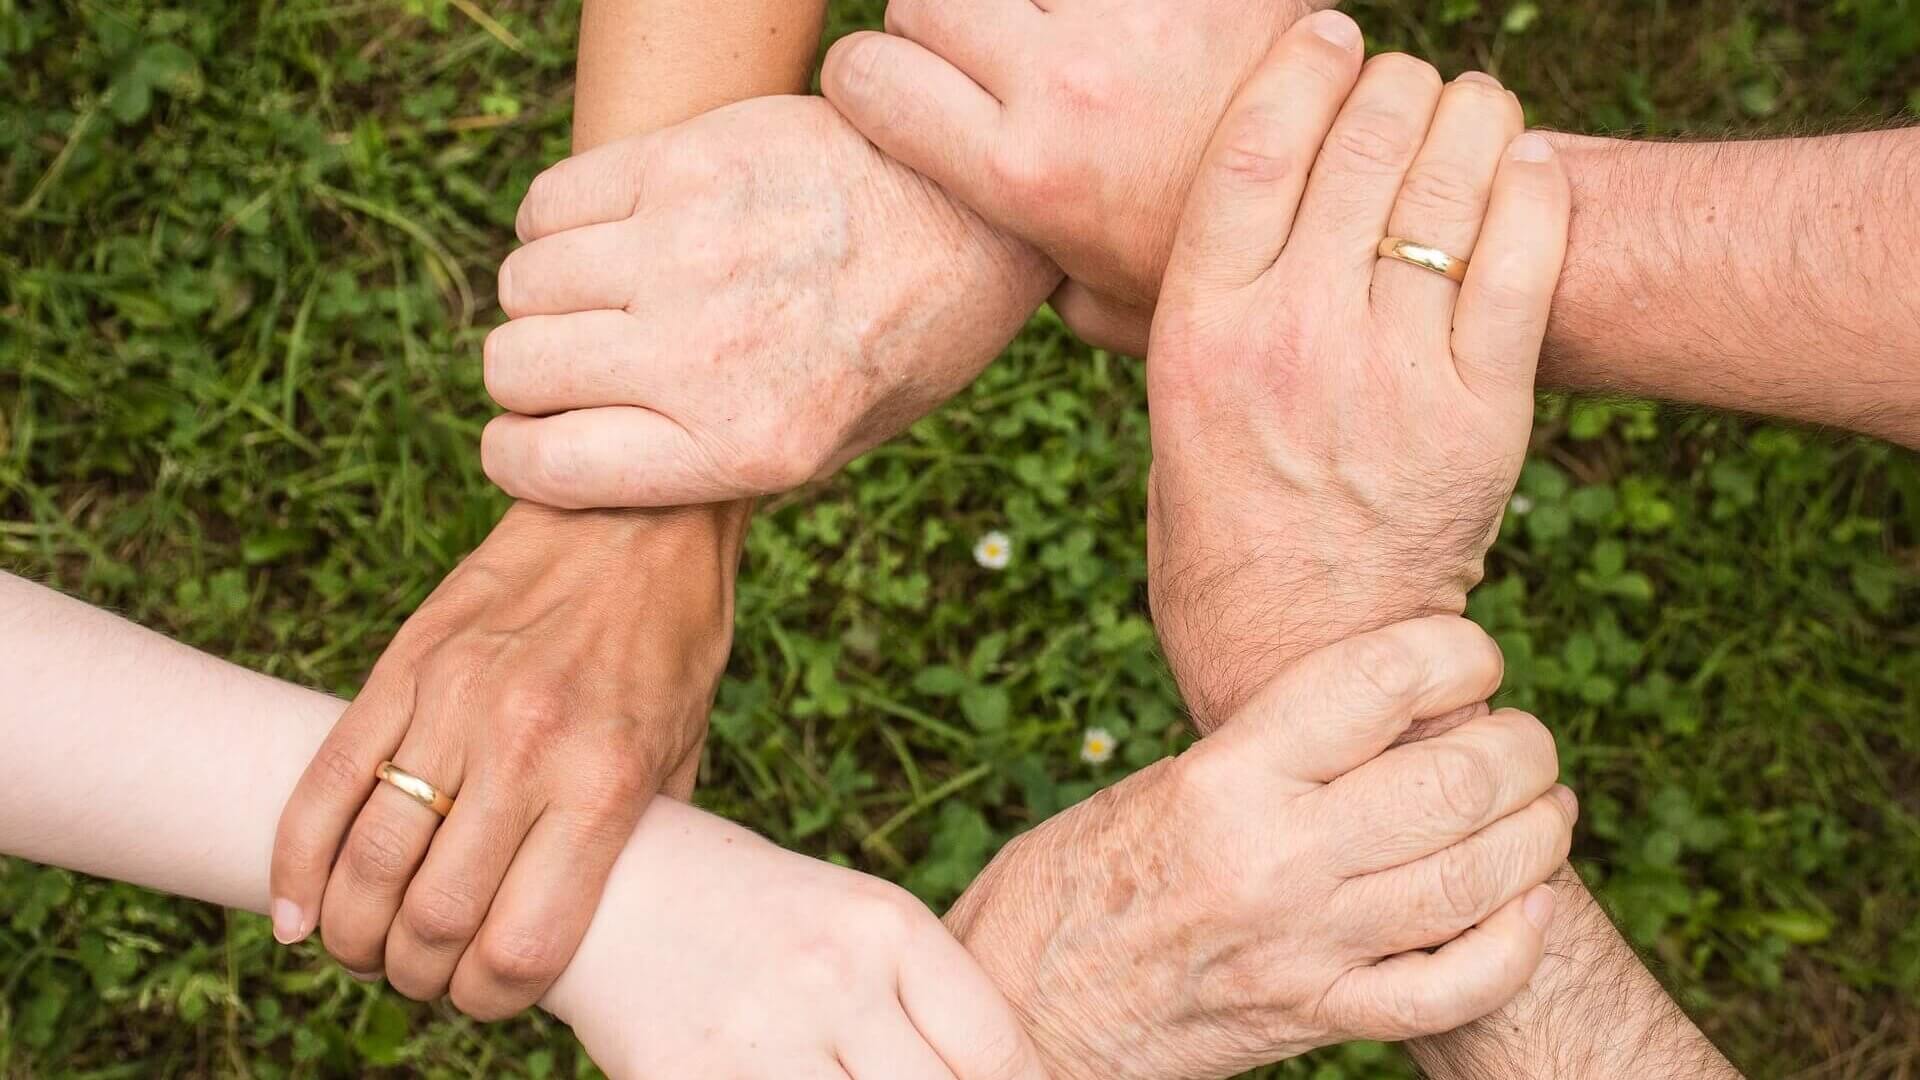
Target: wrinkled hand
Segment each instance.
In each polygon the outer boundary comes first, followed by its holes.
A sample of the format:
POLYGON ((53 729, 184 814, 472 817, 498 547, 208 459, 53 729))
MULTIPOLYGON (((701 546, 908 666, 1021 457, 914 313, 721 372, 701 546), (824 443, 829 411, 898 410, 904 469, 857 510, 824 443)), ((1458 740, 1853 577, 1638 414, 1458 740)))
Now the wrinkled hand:
POLYGON ((482 1020, 507 1016, 533 1003, 566 965, 589 922, 610 867, 655 792, 690 793, 708 713, 731 640, 733 580, 745 515, 736 509, 574 514, 520 503, 408 620, 303 775, 281 818, 272 863, 275 933, 283 941, 300 940, 318 927, 331 954, 363 978, 382 973, 399 992, 424 1001, 448 993, 462 1010, 482 1020), (373 775, 386 758, 456 798, 445 821, 373 775))
POLYGON ((925 906, 903 891, 874 878, 788 852, 740 827, 661 799, 646 813, 611 878, 599 911, 574 961, 543 1004, 573 1028, 594 1061, 615 1079, 724 1078, 731 1080, 1047 1080, 1014 1014, 981 969, 925 906))
POLYGON ((1553 892, 1541 886, 1567 854, 1577 805, 1570 791, 1553 783, 1558 769, 1552 736, 1532 717, 1509 710, 1480 716, 1443 735, 1389 749, 1415 719, 1446 715, 1486 699, 1501 681, 1501 655, 1486 634, 1460 618, 1434 617, 1388 628, 1312 653, 1261 691, 1226 727, 1179 757, 1142 771, 1022 836, 1001 852, 947 920, 1023 1016, 1055 1078, 1213 1078, 1348 1039, 1399 1039, 1451 1029, 1501 1006, 1525 983, 1540 961, 1553 892))
POLYGON ((912 423, 963 387, 1009 342, 1053 284, 1053 270, 1037 252, 1002 237, 932 184, 881 155, 822 99, 760 98, 709 113, 666 131, 603 146, 556 165, 536 179, 519 212, 520 248, 499 272, 500 302, 511 318, 485 344, 486 386, 511 413, 489 424, 482 444, 486 472, 509 493, 559 507, 685 505, 783 491, 823 476, 912 423))
POLYGON ((1157 627, 1176 676, 1202 728, 1217 722, 1292 657, 1324 643, 1415 615, 1462 612, 1523 461, 1532 422, 1534 371, 1565 246, 1570 197, 1564 172, 1544 139, 1523 135, 1519 103, 1489 77, 1469 74, 1444 88, 1431 66, 1399 54, 1362 61, 1357 31, 1338 41, 1314 31, 1352 23, 1327 11, 1291 30, 1233 103, 1197 179, 1160 302, 1146 368, 1155 459, 1149 486, 1149 587, 1157 627), (1464 283, 1376 254, 1388 234, 1472 258, 1464 283))
POLYGON ((1055 0, 1040 6, 1029 0, 890 0, 885 34, 854 34, 838 42, 826 59, 821 81, 826 96, 884 152, 935 181, 999 227, 1043 249, 1071 279, 1053 301, 1070 326, 1094 343, 1140 354, 1187 192, 1211 132, 1235 90, 1286 27, 1332 0, 1055 0))

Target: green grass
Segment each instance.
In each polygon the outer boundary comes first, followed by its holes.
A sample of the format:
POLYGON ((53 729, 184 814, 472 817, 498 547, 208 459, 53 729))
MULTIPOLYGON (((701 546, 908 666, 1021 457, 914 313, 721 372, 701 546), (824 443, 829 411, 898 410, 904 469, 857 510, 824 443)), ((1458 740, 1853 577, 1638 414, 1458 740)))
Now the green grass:
MULTIPOLYGON (((575 5, 482 0, 508 40, 440 0, 0 3, 0 563, 274 675, 350 693, 396 625, 503 508, 472 452, 487 414, 477 356, 520 191, 565 146, 575 5)), ((1866 442, 1668 408, 1548 400, 1523 488, 1534 507, 1509 521, 1473 610, 1509 647, 1509 694, 1560 732, 1567 775, 1586 800, 1577 858, 1633 936, 1714 1037, 1754 1076, 1882 1077, 1920 1069, 1920 705, 1920 471, 1911 455, 1866 442)), ((780 501, 757 523, 741 588, 739 648, 716 715, 700 799, 790 845, 894 877, 943 904, 1005 837, 1181 744, 1180 708, 1157 659, 1144 609, 1142 547, 1147 438, 1138 368, 1079 346, 1043 315, 974 390, 821 490, 780 501), (973 565, 973 539, 997 527, 1016 537, 1015 563, 998 575, 973 565), (1075 754, 1089 723, 1122 735, 1115 764, 1091 770, 1075 754)), ((575 1075, 587 1067, 562 1030, 536 1017, 489 1029, 351 982, 311 949, 278 950, 260 919, 0 860, 0 1076, 575 1075)), ((1355 8, 1377 47, 1409 47, 1454 70, 1489 65, 1523 94, 1537 123, 1577 129, 1715 133, 1884 122, 1920 105, 1920 4, 1907 0, 1518 3, 1371 1, 1355 8)), ((1324 1053, 1273 1073, 1333 1078, 1407 1075, 1395 1051, 1362 1045, 1324 1053)), ((836 31, 877 21, 877 0, 837 7, 836 31)))

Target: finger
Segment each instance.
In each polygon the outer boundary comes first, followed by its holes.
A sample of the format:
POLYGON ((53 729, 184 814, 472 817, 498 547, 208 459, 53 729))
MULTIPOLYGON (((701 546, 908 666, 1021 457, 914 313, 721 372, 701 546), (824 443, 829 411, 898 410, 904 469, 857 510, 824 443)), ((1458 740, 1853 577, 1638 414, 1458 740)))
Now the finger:
POLYGON ((1331 645, 1304 656, 1263 688, 1235 718, 1196 748, 1208 753, 1237 754, 1273 763, 1287 777, 1303 784, 1324 784, 1367 765, 1396 742, 1414 720, 1443 714, 1486 699, 1497 690, 1504 668, 1499 648, 1481 628, 1462 618, 1437 616, 1408 621, 1331 645))
POLYGON ((648 175, 647 163, 660 147, 659 138, 643 136, 608 143, 572 156, 547 168, 534 179, 516 214, 516 233, 523 245, 556 233, 594 224, 621 221, 638 210, 648 175))
POLYGON ((1340 830, 1345 839, 1334 865, 1335 872, 1351 875, 1383 871, 1440 852, 1533 802, 1556 784, 1559 767, 1553 735, 1535 718, 1517 710, 1503 709, 1431 739, 1394 748, 1314 793, 1315 811, 1361 827, 1340 830))
POLYGON ((1498 394, 1516 401, 1530 399, 1550 305, 1566 252, 1571 195, 1565 170, 1552 145, 1538 134, 1527 133, 1512 141, 1499 165, 1480 238, 1462 286, 1453 321, 1453 353, 1462 381, 1482 395, 1498 394))
POLYGON ((1403 54, 1389 53, 1368 60, 1319 153, 1301 205, 1288 253, 1291 263, 1340 296, 1363 289, 1371 279, 1378 248, 1407 172, 1424 141, 1443 85, 1432 65, 1403 54))
POLYGON ((1066 280, 1048 300, 1055 312, 1073 333, 1089 346, 1126 356, 1143 357, 1147 354, 1152 311, 1129 306, 1097 293, 1074 281, 1066 280))
POLYGON ((602 309, 562 315, 533 315, 511 320, 495 328, 486 339, 483 351, 484 382, 489 393, 503 409, 529 416, 543 416, 572 410, 614 405, 655 406, 681 382, 671 358, 654 335, 654 324, 623 311, 602 309))
POLYGON ((511 415, 497 417, 484 428, 481 447, 483 468, 491 480, 511 496, 559 508, 690 506, 786 490, 776 482, 781 477, 752 475, 719 460, 681 425, 663 413, 642 408, 618 406, 569 412, 542 419, 511 415))
POLYGON ((383 657, 362 693, 347 707, 303 773, 280 816, 271 860, 270 885, 274 937, 285 945, 306 939, 317 927, 327 883, 343 841, 376 784, 375 771, 381 762, 391 758, 400 744, 411 714, 413 692, 411 680, 389 672, 383 657))
MULTIPOLYGON (((1443 251, 1455 257, 1471 261, 1503 151, 1525 126, 1518 100, 1490 76, 1470 71, 1444 89, 1425 140, 1402 185, 1386 233, 1443 251)), ((1375 262, 1372 294, 1376 310, 1398 319, 1436 345, 1448 339, 1460 286, 1442 275, 1394 259, 1382 258, 1375 262)))
POLYGON ((638 255, 646 249, 629 220, 589 225, 544 236, 512 252, 502 263, 498 276, 498 301, 510 319, 533 315, 557 315, 600 309, 625 309, 637 291, 637 269, 646 262, 638 255))
POLYGON ((974 958, 937 923, 929 923, 917 948, 909 950, 900 974, 899 997, 913 1025, 959 1080, 1046 1080, 1046 1072, 1017 1015, 974 958))
POLYGON ((993 163, 996 143, 1002 138, 1002 105, 958 68, 913 40, 866 31, 846 36, 829 49, 821 73, 822 92, 851 124, 886 155, 940 185, 963 204, 977 208, 995 224, 1024 234, 1019 222, 994 217, 1003 199, 993 197, 998 186, 993 163))
POLYGON ((1407 952, 1347 973, 1328 991, 1326 1008, 1340 1026, 1342 1038, 1394 1041, 1449 1031, 1487 1015, 1508 1002, 1526 985, 1544 955, 1546 931, 1551 922, 1555 905, 1553 888, 1540 884, 1504 906, 1486 920, 1433 953, 1407 952))
POLYGON ((538 818, 516 854, 474 942, 460 960, 449 988, 455 1005, 472 1018, 489 1022, 511 1016, 536 1003, 570 962, 584 936, 615 860, 630 835, 646 799, 617 799, 608 803, 622 808, 620 817, 605 817, 569 808, 551 807, 538 818))
POLYGON ((938 56, 1003 101, 1013 82, 1031 74, 1026 44, 1042 33, 1045 13, 1030 0, 891 0, 885 9, 884 28, 887 34, 915 44, 938 56))
POLYGON ((905 1015, 901 1013, 862 1016, 858 1029, 837 1052, 839 1062, 848 1074, 856 1080, 959 1080, 905 1015))
MULTIPOLYGON (((383 971, 388 933, 411 881, 442 821, 438 814, 390 784, 378 783, 352 826, 328 882, 321 909, 320 930, 327 949, 348 971, 365 975, 383 971)), ((462 780, 462 764, 457 742, 445 736, 445 728, 420 721, 417 703, 414 722, 392 758, 396 766, 424 780, 449 797, 456 797, 462 780)))
POLYGON ((1438 946, 1477 924, 1526 890, 1551 878, 1568 856, 1579 803, 1569 788, 1557 785, 1539 799, 1441 852, 1387 871, 1348 880, 1341 887, 1359 910, 1387 913, 1360 930, 1363 940, 1383 955, 1438 946))
POLYGON ((465 786, 460 799, 432 839, 426 858, 408 887, 386 943, 385 968, 386 979, 399 993, 416 1000, 435 1000, 445 995, 460 959, 480 929, 497 892, 537 814, 526 798, 507 786, 476 781, 465 786))
POLYGON ((1192 187, 1167 272, 1168 285, 1223 291, 1245 287, 1270 268, 1287 242, 1314 159, 1354 84, 1361 65, 1362 34, 1349 16, 1329 10, 1300 20, 1281 37, 1268 57, 1241 88, 1218 127, 1192 187))

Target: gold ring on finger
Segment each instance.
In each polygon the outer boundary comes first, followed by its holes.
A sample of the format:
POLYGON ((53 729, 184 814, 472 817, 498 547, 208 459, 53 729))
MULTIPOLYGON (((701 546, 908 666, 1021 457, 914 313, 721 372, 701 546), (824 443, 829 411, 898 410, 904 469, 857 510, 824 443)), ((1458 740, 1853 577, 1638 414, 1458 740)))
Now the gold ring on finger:
POLYGON ((449 814, 453 806, 453 800, 428 781, 399 767, 392 760, 382 762, 376 770, 377 779, 391 786, 429 809, 443 819, 449 814))
POLYGON ((1469 260, 1451 255, 1439 249, 1398 237, 1389 236, 1382 240, 1377 250, 1379 257, 1393 259, 1438 274, 1457 283, 1464 281, 1469 260))

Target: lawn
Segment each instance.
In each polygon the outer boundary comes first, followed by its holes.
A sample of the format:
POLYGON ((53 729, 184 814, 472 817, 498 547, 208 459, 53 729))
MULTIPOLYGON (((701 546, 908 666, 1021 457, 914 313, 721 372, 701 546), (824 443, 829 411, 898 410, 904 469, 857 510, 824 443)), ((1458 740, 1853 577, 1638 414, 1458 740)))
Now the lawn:
MULTIPOLYGON (((292 0, 165 5, 124 0, 0 0, 0 567, 42 579, 211 651, 285 678, 350 694, 401 620, 504 508, 477 468, 475 439, 489 412, 477 362, 516 203, 535 172, 565 152, 576 3, 514 0, 292 0)), ((1912 454, 1838 435, 1647 404, 1544 398, 1529 467, 1472 611, 1508 648, 1507 699, 1537 712, 1559 733, 1567 779, 1585 799, 1575 858, 1670 987, 1752 1076, 1888 1077, 1920 1074, 1920 702, 1920 470, 1912 454)), ((740 591, 738 648, 714 718, 699 801, 802 850, 893 877, 944 905, 1007 837, 1187 739, 1145 612, 1143 534, 1147 433, 1138 365, 1079 346, 1044 312, 969 393, 821 488, 771 503, 754 528, 740 591), (1010 566, 984 570, 970 550, 991 529, 1014 538, 1010 566), (1116 733, 1120 752, 1098 768, 1078 757, 1087 726, 1116 733)), ((537 1016, 490 1028, 349 980, 314 948, 278 949, 263 920, 0 859, 0 1076, 574 1076, 591 1071, 562 1028, 537 1016)), ((1772 132, 1898 122, 1920 111, 1920 0, 1371 1, 1353 6, 1376 48, 1410 48, 1451 72, 1480 65, 1507 79, 1544 126, 1663 135, 1772 132)), ((1270 1070, 1274 1077, 1410 1076, 1395 1050, 1354 1045, 1270 1070)), ((833 33, 878 22, 881 0, 836 4, 833 33)))

